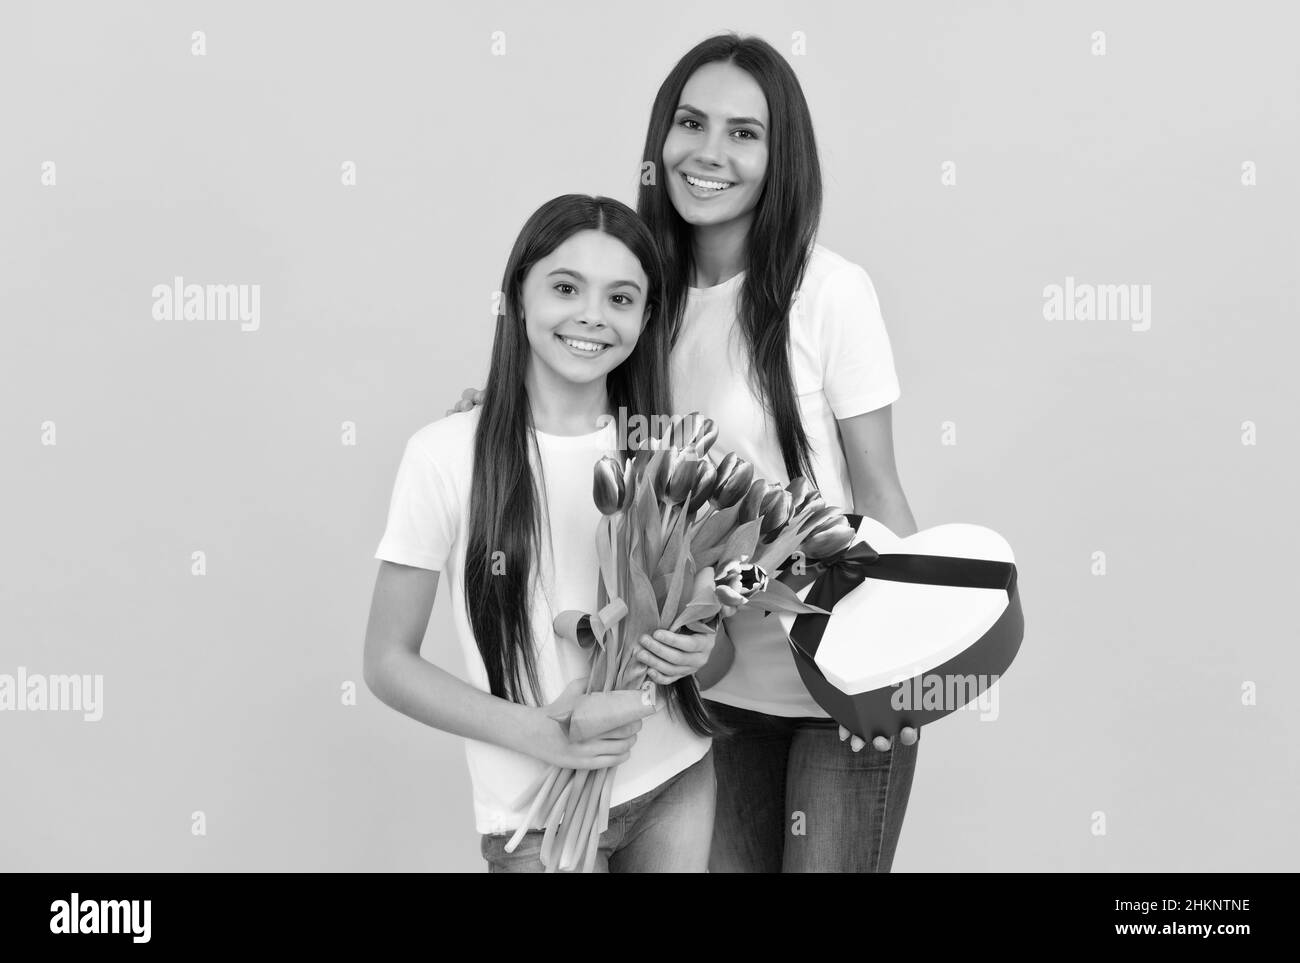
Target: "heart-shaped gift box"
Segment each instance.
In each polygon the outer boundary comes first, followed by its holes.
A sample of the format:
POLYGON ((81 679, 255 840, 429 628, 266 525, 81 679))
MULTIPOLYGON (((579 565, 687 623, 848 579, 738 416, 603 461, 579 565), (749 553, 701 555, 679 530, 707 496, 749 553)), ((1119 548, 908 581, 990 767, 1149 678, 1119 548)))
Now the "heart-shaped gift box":
POLYGON ((849 731, 868 740, 880 734, 892 739, 902 727, 927 725, 974 700, 1005 673, 1019 649, 1023 636, 1023 618, 1012 551, 1005 539, 986 527, 961 523, 939 525, 901 539, 875 518, 846 514, 855 531, 853 543, 797 594, 801 600, 829 611, 831 615, 779 613, 802 680, 818 704, 849 731))

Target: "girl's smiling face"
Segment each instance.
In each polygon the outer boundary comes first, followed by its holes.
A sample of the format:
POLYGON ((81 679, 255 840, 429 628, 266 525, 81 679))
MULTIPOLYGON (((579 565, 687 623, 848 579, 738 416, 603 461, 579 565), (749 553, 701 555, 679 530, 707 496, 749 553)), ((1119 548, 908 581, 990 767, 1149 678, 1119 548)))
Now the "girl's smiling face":
POLYGON ((570 237, 549 255, 532 265, 521 286, 525 330, 533 353, 533 360, 565 381, 581 385, 604 377, 632 354, 648 314, 648 280, 636 256, 618 239, 598 230, 583 230, 570 237))
POLYGON ((753 76, 730 62, 720 61, 702 65, 685 84, 663 150, 662 164, 668 178, 668 194, 679 215, 692 226, 715 226, 751 215, 760 198, 768 162, 769 118, 767 100, 753 76))

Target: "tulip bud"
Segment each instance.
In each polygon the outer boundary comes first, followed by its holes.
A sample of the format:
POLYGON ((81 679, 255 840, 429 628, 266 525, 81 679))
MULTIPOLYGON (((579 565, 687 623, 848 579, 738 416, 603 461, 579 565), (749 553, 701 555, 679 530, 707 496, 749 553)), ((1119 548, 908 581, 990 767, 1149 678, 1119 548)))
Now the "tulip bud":
POLYGON ((695 421, 698 412, 693 412, 678 418, 674 419, 672 427, 672 447, 680 449, 685 448, 694 431, 695 421))
POLYGON ((705 455, 717 439, 718 431, 712 419, 705 419, 699 427, 691 441, 689 446, 701 455, 705 455))
POLYGON ((678 450, 669 448, 657 456, 659 460, 656 472, 651 481, 657 499, 662 501, 671 475, 677 461, 681 456, 678 450))
POLYGON ((617 459, 605 455, 594 465, 593 498, 602 515, 612 515, 620 511, 626 491, 624 468, 617 459))
POLYGON ((747 492, 740 503, 740 507, 737 513, 737 523, 742 524, 751 521, 759 516, 762 502, 768 487, 763 479, 759 478, 752 481, 747 492))
POLYGON ((759 513, 765 515, 774 506, 780 495, 787 494, 782 486, 776 483, 767 483, 760 504, 759 513))
POLYGON ((810 499, 820 497, 818 492, 806 477, 800 476, 792 481, 787 489, 790 493, 792 498, 792 505, 791 516, 796 516, 803 511, 810 499))
POLYGON ((816 561, 832 557, 848 548, 852 543, 855 533, 845 516, 841 516, 824 525, 813 535, 803 541, 802 550, 808 559, 816 561))
POLYGON ((698 512, 703 505, 710 500, 717 486, 718 475, 711 462, 706 458, 701 458, 697 465, 696 480, 689 507, 691 513, 698 512))
POLYGON ((736 504, 748 491, 752 480, 753 466, 732 452, 727 454, 717 469, 717 483, 712 499, 714 506, 718 509, 726 509, 736 504))
POLYGON ((667 485, 662 500, 667 504, 675 505, 683 503, 690 498, 696 477, 696 458, 687 454, 679 452, 671 471, 667 485))
POLYGON ((784 490, 778 490, 771 505, 763 514, 763 520, 760 526, 760 536, 765 537, 774 536, 782 530, 791 518, 791 505, 792 501, 790 493, 784 490))
POLYGON ((800 532, 806 534, 810 534, 818 527, 827 520, 843 513, 840 509, 833 506, 826 506, 817 510, 804 521, 800 527, 800 532))

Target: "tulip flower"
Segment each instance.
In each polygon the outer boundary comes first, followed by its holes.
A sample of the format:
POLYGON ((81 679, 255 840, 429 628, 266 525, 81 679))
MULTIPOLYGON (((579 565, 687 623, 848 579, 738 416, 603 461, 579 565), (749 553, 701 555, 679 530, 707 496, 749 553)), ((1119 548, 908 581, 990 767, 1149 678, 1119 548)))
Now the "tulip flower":
POLYGON ((827 520, 843 514, 841 510, 832 506, 825 506, 813 512, 800 526, 800 531, 809 534, 827 520))
POLYGON ((697 460, 688 453, 682 453, 674 461, 662 499, 667 505, 678 505, 690 499, 696 478, 697 460))
POLYGON ((706 454, 718 437, 718 431, 712 419, 704 419, 688 446, 702 456, 706 454))
POLYGON ((699 511, 702 506, 711 500, 717 486, 718 475, 711 462, 706 458, 701 458, 697 464, 696 480, 689 506, 689 511, 693 514, 699 511))
POLYGON ((764 502, 763 519, 760 528, 760 536, 768 540, 778 534, 791 518, 792 497, 790 492, 779 488, 774 494, 770 502, 765 498, 764 502))
POLYGON ((615 514, 622 509, 626 491, 626 483, 624 475, 624 466, 616 459, 610 456, 604 456, 594 465, 593 500, 603 516, 615 514))
POLYGON ((846 518, 842 514, 826 522, 812 533, 803 543, 803 551, 807 558, 814 561, 827 559, 847 549, 852 543, 855 533, 846 518))
POLYGON ((670 448, 661 455, 657 470, 651 481, 657 499, 662 502, 676 463, 682 456, 679 450, 670 448))
POLYGON ((752 594, 767 590, 769 578, 768 573, 761 567, 748 562, 749 556, 743 555, 738 559, 732 559, 717 569, 714 582, 717 599, 721 604, 736 607, 743 605, 752 594))
POLYGON ((719 510, 728 508, 736 504, 748 491, 753 477, 753 466, 732 452, 726 455, 717 470, 717 482, 712 501, 713 505, 719 510))

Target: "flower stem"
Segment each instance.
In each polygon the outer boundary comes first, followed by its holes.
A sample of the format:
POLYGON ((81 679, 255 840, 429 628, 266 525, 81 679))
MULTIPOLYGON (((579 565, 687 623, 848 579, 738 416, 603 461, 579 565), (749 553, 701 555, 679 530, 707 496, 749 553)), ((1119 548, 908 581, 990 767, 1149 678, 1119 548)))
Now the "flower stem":
POLYGON ((529 829, 548 800, 561 772, 560 766, 551 765, 546 778, 523 822, 504 847, 505 852, 512 853, 529 829))

